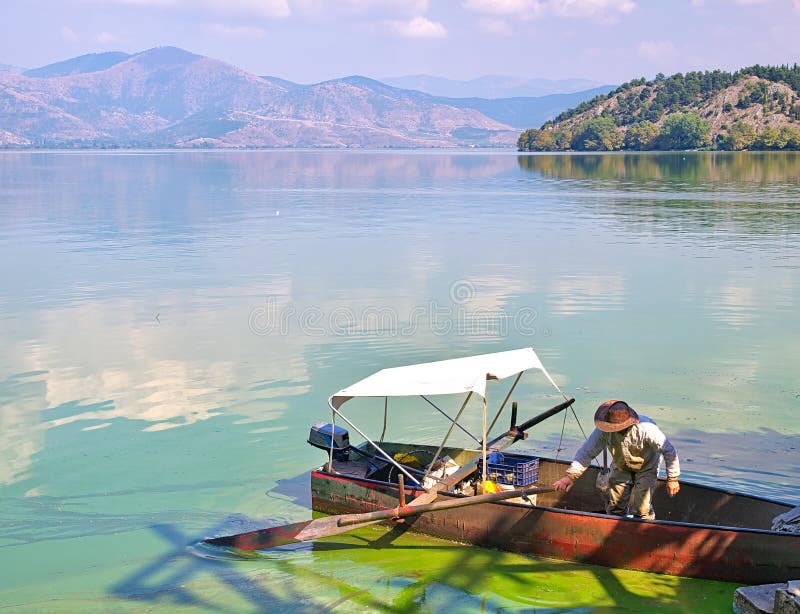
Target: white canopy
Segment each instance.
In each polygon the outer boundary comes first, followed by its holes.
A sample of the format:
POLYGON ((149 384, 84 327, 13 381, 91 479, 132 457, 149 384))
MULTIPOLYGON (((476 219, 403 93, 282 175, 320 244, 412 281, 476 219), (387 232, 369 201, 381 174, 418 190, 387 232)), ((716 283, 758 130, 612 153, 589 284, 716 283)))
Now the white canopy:
POLYGON ((336 410, 344 403, 354 397, 378 397, 453 394, 474 392, 485 398, 486 381, 503 379, 530 369, 539 369, 555 388, 560 391, 532 348, 515 350, 399 367, 384 369, 348 387, 341 390, 331 397, 330 403, 336 410))

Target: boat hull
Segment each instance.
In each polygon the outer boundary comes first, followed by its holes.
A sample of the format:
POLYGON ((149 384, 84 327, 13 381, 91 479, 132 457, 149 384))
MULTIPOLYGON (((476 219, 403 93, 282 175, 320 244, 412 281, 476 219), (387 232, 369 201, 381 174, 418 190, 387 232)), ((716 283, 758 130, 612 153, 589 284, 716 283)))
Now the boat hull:
MULTIPOLYGON (((459 542, 552 558, 665 574, 752 584, 781 582, 800 577, 800 535, 763 530, 688 523, 665 520, 647 521, 612 517, 598 513, 512 503, 506 501, 423 514, 405 520, 405 524, 414 531, 459 542)), ((312 506, 314 510, 328 514, 360 513, 395 507, 398 503, 397 485, 360 478, 331 474, 318 470, 311 473, 312 506)), ((422 492, 407 488, 407 501, 422 492)), ((439 502, 459 496, 442 492, 439 502)), ((716 493, 760 501, 756 499, 709 489, 716 493)), ((781 505, 763 501, 768 505, 781 505)))

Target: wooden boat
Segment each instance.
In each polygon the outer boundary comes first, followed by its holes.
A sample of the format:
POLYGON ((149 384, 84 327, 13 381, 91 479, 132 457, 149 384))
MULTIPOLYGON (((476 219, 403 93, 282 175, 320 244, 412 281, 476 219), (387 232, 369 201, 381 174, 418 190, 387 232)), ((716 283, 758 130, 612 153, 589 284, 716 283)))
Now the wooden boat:
POLYGON ((554 382, 531 347, 525 349, 383 370, 333 395, 329 401, 334 421, 313 425, 308 442, 328 453, 328 463, 311 472, 312 509, 332 516, 230 536, 210 538, 207 543, 250 550, 328 536, 387 519, 407 529, 460 542, 559 559, 667 574, 754 584, 800 579, 800 534, 770 529, 774 518, 793 509, 787 504, 682 481, 679 495, 668 498, 663 479, 656 488, 654 502, 658 520, 644 520, 606 515, 594 482, 600 467, 592 466, 568 493, 553 490, 551 484, 564 475, 568 462, 505 452, 506 448, 526 436, 526 431, 542 420, 571 406, 574 399, 568 399, 554 382), (418 395, 449 420, 450 425, 440 446, 373 441, 340 411, 343 404, 355 397, 383 397, 384 425, 390 397, 418 395), (566 401, 517 426, 516 404, 512 404, 510 429, 489 441, 489 435, 523 374, 527 370, 539 370, 566 401), (490 424, 487 416, 486 384, 517 376, 490 424), (458 422, 474 394, 482 399, 482 433, 477 438, 458 422), (467 395, 454 419, 450 417, 430 397, 434 395, 467 395), (477 443, 476 449, 446 446, 455 427, 463 431, 477 443), (335 422, 342 419, 365 439, 358 447, 349 444, 349 431, 335 422), (478 490, 497 483, 509 493, 478 494, 478 490))
MULTIPOLYGON (((667 497, 664 479, 659 482, 653 501, 659 519, 651 521, 606 515, 594 482, 600 467, 591 467, 569 492, 555 491, 538 494, 534 504, 519 500, 500 501, 418 515, 404 520, 411 530, 456 541, 548 557, 667 574, 748 583, 782 582, 800 577, 800 534, 770 530, 773 518, 793 508, 788 504, 683 481, 677 497, 667 497)), ((329 462, 311 473, 312 509, 328 514, 356 514, 391 508, 401 499, 398 476, 403 477, 403 499, 412 499, 425 491, 413 482, 418 474, 395 459, 416 458, 428 467, 447 455, 460 467, 482 461, 503 437, 487 445, 486 382, 517 375, 498 412, 499 417, 523 371, 538 370, 563 395, 531 347, 525 349, 383 370, 331 396, 330 405, 336 416, 355 427, 339 410, 353 396, 385 397, 384 410, 389 397, 418 395, 441 412, 426 395, 467 393, 464 409, 472 392, 483 397, 483 432, 479 450, 444 447, 447 437, 440 447, 402 443, 375 442, 359 431, 366 441, 357 448, 329 450, 329 462)), ((539 458, 538 482, 507 487, 548 486, 564 475, 568 462, 539 458)), ((437 502, 472 495, 477 484, 486 479, 485 471, 479 479, 471 477, 439 492, 437 502)), ((511 431, 515 428, 516 416, 512 416, 511 431)), ((450 421, 456 426, 460 414, 450 421)), ((482 469, 492 462, 479 462, 482 469)))
MULTIPOLYGON (((460 542, 547 557, 665 574, 752 584, 782 582, 800 577, 800 534, 769 530, 773 517, 791 510, 791 506, 769 500, 682 481, 679 496, 668 498, 663 481, 656 489, 654 504, 659 519, 651 521, 605 515, 601 500, 594 486, 598 467, 591 467, 568 493, 557 491, 538 495, 534 506, 523 502, 502 501, 419 515, 404 521, 411 530, 460 542)), ((323 467, 311 472, 312 509, 328 514, 354 514, 395 507, 399 497, 396 471, 390 477, 385 466, 363 476, 349 474, 348 461, 334 462, 334 473, 323 467)), ((548 485, 564 475, 567 462, 539 458, 539 484, 548 485)), ((384 443, 380 447, 392 454, 403 452, 432 457, 436 449, 432 446, 384 443)), ((445 453, 460 464, 481 454, 473 450, 447 449, 445 453)), ((440 492, 437 502, 465 496, 454 492, 440 492)), ((410 499, 422 492, 406 486, 405 498, 410 499)))

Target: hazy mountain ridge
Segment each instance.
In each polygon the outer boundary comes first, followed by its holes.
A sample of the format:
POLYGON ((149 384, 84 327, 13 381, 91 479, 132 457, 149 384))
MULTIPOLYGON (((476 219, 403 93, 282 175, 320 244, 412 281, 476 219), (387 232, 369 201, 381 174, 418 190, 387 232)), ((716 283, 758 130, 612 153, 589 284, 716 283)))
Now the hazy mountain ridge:
MULTIPOLYGON (((131 55, 118 52, 91 54, 24 72, 0 72, 0 147, 132 147, 438 147, 471 145, 510 146, 515 143, 520 126, 548 119, 570 104, 554 108, 552 100, 536 105, 536 99, 501 101, 443 99, 420 92, 401 89, 364 77, 355 76, 304 86, 281 79, 254 75, 228 64, 173 47, 159 47, 131 55), (515 125, 513 118, 524 114, 528 121, 515 125)), ((581 101, 592 97, 592 92, 577 95, 581 101)))
POLYGON ((116 64, 129 58, 129 54, 122 52, 104 52, 106 53, 88 54, 38 68, 24 71, 25 76, 44 78, 104 70, 116 64))
POLYGON ((16 66, 5 64, 0 63, 0 72, 9 72, 20 73, 25 71, 26 69, 16 66))
POLYGON ((381 78, 382 82, 395 87, 420 91, 436 96, 452 98, 486 98, 490 99, 546 96, 560 94, 570 94, 585 90, 605 88, 609 91, 615 86, 608 86, 586 79, 564 79, 554 80, 539 78, 521 78, 504 75, 488 75, 469 80, 455 80, 423 74, 381 78))
POLYGON ((520 129, 524 128, 530 124, 531 117, 543 117, 544 121, 554 118, 566 108, 572 107, 591 98, 608 93, 615 86, 603 86, 574 93, 554 94, 537 97, 522 97, 499 99, 469 98, 441 98, 454 106, 461 108, 473 108, 488 115, 497 120, 520 129))

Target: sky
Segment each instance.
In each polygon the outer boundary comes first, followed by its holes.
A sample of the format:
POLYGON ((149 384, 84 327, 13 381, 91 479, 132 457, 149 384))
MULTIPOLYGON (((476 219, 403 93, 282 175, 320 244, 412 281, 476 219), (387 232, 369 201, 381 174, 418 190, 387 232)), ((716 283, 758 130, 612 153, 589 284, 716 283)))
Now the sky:
POLYGON ((139 52, 153 47, 171 45, 232 64, 255 74, 274 76, 300 83, 312 83, 356 74, 376 78, 423 74, 460 80, 489 75, 555 79, 582 78, 605 84, 617 84, 636 78, 696 70, 731 70, 755 64, 792 64, 800 60, 800 0, 0 0, 0 64, 34 68, 80 55, 108 51, 139 52))

